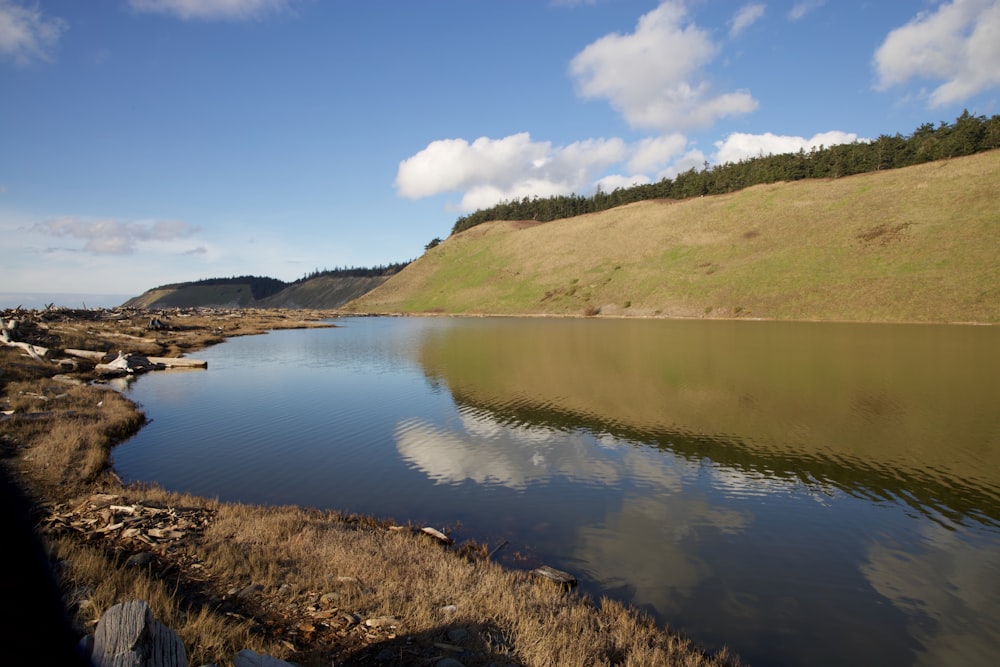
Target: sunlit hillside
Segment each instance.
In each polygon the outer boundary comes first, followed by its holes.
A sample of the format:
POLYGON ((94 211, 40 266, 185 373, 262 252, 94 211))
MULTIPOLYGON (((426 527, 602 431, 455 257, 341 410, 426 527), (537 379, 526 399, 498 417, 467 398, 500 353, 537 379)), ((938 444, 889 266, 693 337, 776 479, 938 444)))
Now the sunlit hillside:
POLYGON ((739 192, 680 201, 645 201, 589 215, 543 223, 502 221, 486 223, 454 235, 376 289, 348 305, 356 312, 543 314, 692 317, 741 317, 818 320, 1000 322, 1000 150, 966 157, 832 180, 809 180, 756 186, 739 192))

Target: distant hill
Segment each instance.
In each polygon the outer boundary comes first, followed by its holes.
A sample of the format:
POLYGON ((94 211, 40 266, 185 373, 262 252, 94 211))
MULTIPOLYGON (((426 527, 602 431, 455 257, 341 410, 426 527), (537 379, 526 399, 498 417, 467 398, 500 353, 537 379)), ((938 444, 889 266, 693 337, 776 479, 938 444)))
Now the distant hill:
POLYGON ((552 222, 489 221, 453 234, 389 280, 346 306, 358 312, 614 315, 693 317, 752 317, 802 320, 1000 322, 1000 150, 836 179, 810 179, 759 185, 735 192, 680 200, 649 200, 552 222))
POLYGON ((405 264, 399 264, 371 269, 345 269, 317 272, 293 283, 286 283, 277 279, 253 276, 211 279, 166 285, 154 288, 125 302, 124 306, 154 309, 199 307, 321 309, 336 309, 383 283, 405 264))

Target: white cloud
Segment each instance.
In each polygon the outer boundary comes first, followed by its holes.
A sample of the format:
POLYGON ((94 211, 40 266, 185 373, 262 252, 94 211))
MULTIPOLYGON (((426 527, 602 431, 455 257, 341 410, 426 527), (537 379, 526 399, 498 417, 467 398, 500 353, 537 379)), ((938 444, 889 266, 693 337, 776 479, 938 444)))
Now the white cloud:
POLYGON ((647 184, 653 181, 651 178, 642 174, 627 176, 619 174, 614 174, 603 177, 597 181, 596 185, 603 193, 610 193, 617 189, 627 189, 633 186, 647 184))
POLYGON ((19 65, 27 65, 34 61, 44 61, 49 62, 53 60, 53 52, 59 40, 60 34, 68 28, 67 23, 61 19, 46 17, 37 6, 33 7, 23 6, 11 0, 0 0, 0 59, 9 59, 19 65))
POLYGON ((687 143, 686 136, 676 133, 672 133, 642 140, 633 148, 631 157, 628 162, 628 168, 634 172, 654 172, 663 168, 676 156, 682 153, 687 143))
POLYGON ((615 33, 604 36, 586 47, 571 61, 570 73, 576 80, 579 94, 586 98, 606 98, 631 126, 666 130, 709 125, 718 118, 744 114, 757 109, 758 102, 746 91, 713 95, 708 82, 703 79, 702 68, 715 57, 717 50, 708 33, 688 21, 686 10, 680 2, 669 0, 639 19, 634 33, 623 35, 615 33))
POLYGON ((129 0, 130 6, 137 11, 173 15, 183 20, 247 20, 284 10, 288 5, 290 0, 129 0))
POLYGON ((796 3, 790 11, 788 15, 789 20, 794 21, 801 20, 804 16, 825 4, 826 0, 805 0, 796 3))
POLYGON ((454 191, 464 191, 459 210, 468 211, 491 206, 502 200, 536 195, 541 197, 576 192, 590 188, 596 175, 625 157, 627 150, 621 139, 591 139, 556 148, 548 142, 533 142, 528 133, 520 133, 499 139, 481 137, 470 143, 463 139, 450 139, 434 141, 421 151, 400 163, 395 183, 399 196, 416 199, 454 191))
POLYGON ((874 56, 878 79, 877 87, 882 90, 903 84, 913 78, 945 81, 930 94, 930 106, 937 107, 960 102, 980 92, 1000 85, 1000 0, 954 0, 940 5, 934 12, 922 12, 905 25, 890 32, 874 56))
POLYGON ((696 149, 691 149, 669 167, 657 175, 657 180, 665 178, 672 179, 679 174, 691 170, 689 169, 701 170, 707 160, 707 156, 700 150, 696 149))
POLYGON ((86 241, 82 249, 86 253, 97 255, 120 255, 131 254, 140 242, 165 242, 187 237, 197 232, 198 228, 186 222, 173 220, 161 220, 149 222, 125 222, 112 219, 101 219, 95 220, 67 217, 33 224, 28 230, 59 237, 70 237, 86 241))
POLYGON ((718 150, 714 157, 714 162, 718 164, 735 163, 741 160, 773 154, 796 153, 801 149, 806 151, 823 146, 828 147, 834 145, 868 140, 858 138, 856 134, 837 131, 830 131, 814 135, 811 139, 795 136, 785 136, 768 133, 760 134, 732 133, 723 141, 714 142, 718 150))
POLYGON ((731 22, 730 37, 736 37, 765 14, 766 5, 760 3, 753 3, 744 6, 735 14, 731 22))

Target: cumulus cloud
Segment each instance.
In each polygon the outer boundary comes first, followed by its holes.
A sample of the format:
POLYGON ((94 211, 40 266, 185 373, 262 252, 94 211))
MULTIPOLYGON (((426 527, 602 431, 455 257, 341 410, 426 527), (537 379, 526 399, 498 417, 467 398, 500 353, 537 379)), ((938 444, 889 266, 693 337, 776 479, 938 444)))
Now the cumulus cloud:
POLYGON ((86 241, 82 251, 97 255, 122 255, 131 254, 139 243, 152 241, 164 242, 187 237, 197 232, 198 228, 186 222, 173 220, 161 220, 149 222, 129 222, 110 219, 101 219, 95 220, 67 217, 33 224, 30 230, 60 237, 69 237, 86 241))
POLYGON ((682 153, 687 143, 686 136, 676 133, 664 135, 644 139, 634 146, 631 157, 628 162, 628 167, 634 172, 640 173, 644 172, 648 173, 662 170, 673 158, 682 153))
POLYGON ((399 196, 416 199, 459 190, 464 193, 459 208, 465 212, 491 206, 505 199, 566 194, 589 188, 597 174, 626 157, 626 145, 619 139, 592 139, 554 148, 550 142, 534 142, 528 133, 520 133, 499 139, 481 137, 470 143, 463 139, 449 139, 434 141, 421 151, 400 163, 395 184, 399 196))
POLYGON ((137 11, 173 15, 183 20, 247 20, 256 18, 285 9, 289 4, 289 0, 129 0, 130 6, 137 11))
POLYGON ((733 17, 729 33, 730 37, 736 37, 751 25, 763 16, 765 12, 766 5, 759 3, 754 3, 743 6, 733 17))
POLYGON ((686 10, 680 2, 669 0, 639 19, 635 31, 629 34, 609 34, 590 44, 572 59, 569 72, 575 78, 579 94, 584 98, 606 98, 631 126, 669 131, 687 127, 706 126, 721 117, 741 115, 755 110, 759 104, 746 90, 715 95, 701 70, 716 56, 717 50, 708 33, 689 21, 686 10))
POLYGON ((937 107, 960 102, 980 92, 1000 85, 1000 0, 955 0, 941 4, 935 11, 918 13, 910 22, 890 32, 875 54, 874 61, 878 79, 877 87, 882 90, 903 84, 914 78, 945 81, 930 94, 930 106, 937 107))
POLYGON ((54 51, 61 35, 68 27, 66 22, 58 18, 45 16, 37 6, 30 7, 19 4, 11 0, 0 0, 0 59, 9 59, 19 65, 26 65, 36 61, 52 61, 54 51))
POLYGON ((647 184, 653 181, 649 176, 643 174, 639 174, 628 176, 620 174, 613 174, 601 178, 597 181, 596 185, 602 192, 609 193, 619 188, 626 189, 634 186, 647 184))
POLYGON ((713 161, 717 164, 735 163, 745 159, 774 154, 795 153, 801 150, 809 151, 813 148, 826 147, 858 141, 868 141, 860 138, 855 134, 838 131, 830 131, 817 134, 809 139, 797 136, 786 136, 769 133, 759 134, 731 133, 725 140, 716 142, 714 146, 718 149, 713 161))

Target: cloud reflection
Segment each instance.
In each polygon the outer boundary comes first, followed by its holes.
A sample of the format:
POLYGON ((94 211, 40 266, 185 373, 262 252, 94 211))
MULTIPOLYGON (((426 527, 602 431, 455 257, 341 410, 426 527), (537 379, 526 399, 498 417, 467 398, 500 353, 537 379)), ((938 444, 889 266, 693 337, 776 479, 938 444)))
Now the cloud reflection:
POLYGON ((607 513, 598 521, 578 527, 574 558, 582 574, 605 590, 627 589, 635 604, 654 607, 661 612, 674 612, 713 571, 702 554, 703 543, 745 530, 752 520, 752 514, 713 503, 711 493, 699 493, 694 489, 696 478, 708 474, 713 489, 741 492, 760 480, 739 481, 737 471, 697 467, 664 450, 582 430, 563 431, 549 427, 504 423, 486 412, 463 408, 453 430, 418 420, 403 421, 396 429, 396 445, 401 457, 439 483, 461 483, 496 484, 519 490, 558 476, 585 484, 621 485, 624 496, 620 503, 609 503, 607 513))
POLYGON ((459 411, 458 429, 451 430, 417 419, 403 421, 396 428, 396 447, 403 459, 424 472, 437 483, 460 483, 467 480, 482 484, 496 484, 523 491, 530 483, 541 482, 557 476, 584 482, 608 484, 618 482, 628 474, 620 456, 608 456, 617 448, 627 455, 627 448, 621 448, 616 441, 577 431, 569 433, 546 427, 525 425, 506 425, 484 412, 464 409, 459 411))
POLYGON ((871 585, 909 618, 910 632, 924 647, 915 665, 993 665, 1000 648, 1000 627, 996 626, 997 605, 1000 600, 1000 556, 993 541, 977 544, 958 530, 950 530, 938 524, 927 522, 921 528, 922 546, 875 542, 870 548, 867 560, 861 568, 871 585))

